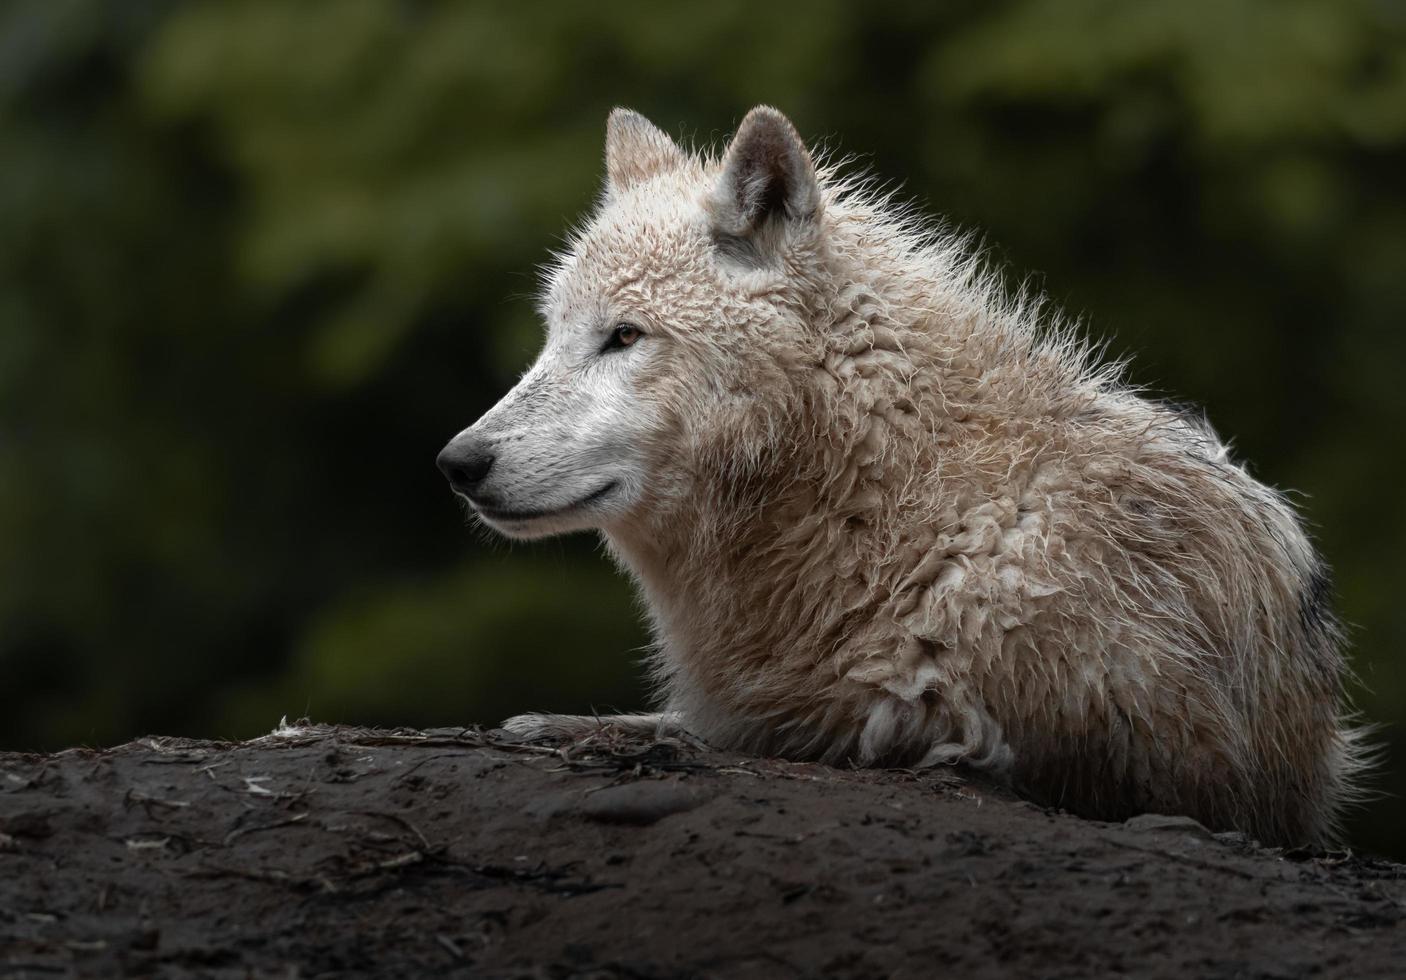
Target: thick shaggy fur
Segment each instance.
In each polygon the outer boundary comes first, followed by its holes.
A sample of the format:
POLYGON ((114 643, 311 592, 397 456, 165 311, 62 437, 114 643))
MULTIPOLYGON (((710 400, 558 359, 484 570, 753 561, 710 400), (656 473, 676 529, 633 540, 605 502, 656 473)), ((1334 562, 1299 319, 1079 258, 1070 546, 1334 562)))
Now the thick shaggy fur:
MULTIPOLYGON (((1093 817, 1118 820, 1143 810, 1187 814, 1216 829, 1238 828, 1269 842, 1331 841, 1362 762, 1357 735, 1343 720, 1340 636, 1327 605, 1327 576, 1288 501, 1238 466, 1202 418, 1138 396, 1028 296, 1010 299, 959 238, 923 226, 859 184, 818 169, 784 116, 762 107, 750 114, 720 160, 690 155, 633 112, 613 115, 607 147, 609 182, 599 211, 550 272, 543 306, 550 333, 542 358, 502 403, 448 447, 492 453, 491 474, 465 493, 492 527, 522 537, 595 526, 641 588, 657 643, 650 659, 665 714, 634 718, 634 725, 674 724, 719 747, 836 763, 908 766, 960 762, 996 772, 1031 797, 1093 817), (628 347, 609 340, 620 321, 644 332, 628 347)), ((576 732, 594 720, 527 715, 509 724, 526 733, 576 732)))

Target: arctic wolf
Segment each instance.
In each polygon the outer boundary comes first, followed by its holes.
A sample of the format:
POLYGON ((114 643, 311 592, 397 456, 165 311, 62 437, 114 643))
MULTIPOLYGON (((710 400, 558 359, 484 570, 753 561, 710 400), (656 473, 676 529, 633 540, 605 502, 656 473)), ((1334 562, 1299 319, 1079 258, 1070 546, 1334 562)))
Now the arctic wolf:
MULTIPOLYGON (((595 528, 642 591, 651 621, 660 713, 603 719, 638 729, 683 729, 720 748, 845 764, 923 766, 955 761, 994 772, 1031 797, 1093 817, 1117 820, 1141 811, 1179 813, 1276 842, 1333 840, 1363 759, 1358 735, 1343 719, 1344 667, 1324 570, 1290 505, 1234 462, 1204 420, 1137 396, 1033 299, 1009 296, 960 239, 925 225, 814 158, 781 112, 756 107, 718 158, 688 153, 637 113, 616 109, 607 123, 607 179, 598 210, 547 274, 541 308, 548 332, 539 359, 491 411, 448 443, 438 463, 484 524, 517 539, 595 528)), ((602 719, 528 714, 506 723, 519 734, 571 736, 596 728, 602 719)))

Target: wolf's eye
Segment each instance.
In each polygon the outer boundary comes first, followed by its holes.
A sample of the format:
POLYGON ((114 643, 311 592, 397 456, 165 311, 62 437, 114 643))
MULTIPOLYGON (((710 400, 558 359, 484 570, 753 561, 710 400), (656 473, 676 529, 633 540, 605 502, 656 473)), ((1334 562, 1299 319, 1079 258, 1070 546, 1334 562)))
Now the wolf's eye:
POLYGON ((617 325, 604 346, 602 351, 628 347, 637 342, 643 335, 643 331, 633 324, 622 322, 617 325))

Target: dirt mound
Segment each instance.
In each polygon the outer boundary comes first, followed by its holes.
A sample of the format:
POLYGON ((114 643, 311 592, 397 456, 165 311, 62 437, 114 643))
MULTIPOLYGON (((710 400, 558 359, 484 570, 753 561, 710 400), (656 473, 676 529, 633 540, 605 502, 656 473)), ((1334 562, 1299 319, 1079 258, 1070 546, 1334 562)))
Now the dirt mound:
POLYGON ((1145 816, 1121 825, 1098 824, 1043 810, 957 772, 847 771, 719 754, 676 742, 634 743, 607 732, 561 751, 475 731, 388 732, 314 727, 290 729, 241 745, 149 737, 108 751, 73 750, 50 756, 0 754, 0 976, 405 977, 834 977, 953 976, 1400 977, 1406 960, 1406 866, 1335 853, 1264 850, 1236 835, 1213 835, 1186 819, 1145 816))

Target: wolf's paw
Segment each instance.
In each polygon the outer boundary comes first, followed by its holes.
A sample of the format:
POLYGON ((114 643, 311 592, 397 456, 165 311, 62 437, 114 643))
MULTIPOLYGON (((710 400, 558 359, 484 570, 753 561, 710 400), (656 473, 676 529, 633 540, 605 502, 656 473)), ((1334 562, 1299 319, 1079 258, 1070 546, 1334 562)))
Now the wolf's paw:
POLYGON ((625 714, 592 716, 543 713, 531 713, 511 717, 502 723, 502 729, 522 739, 533 740, 576 741, 609 730, 632 735, 641 735, 656 739, 685 736, 679 716, 674 713, 625 714))
POLYGON ((513 735, 526 740, 575 741, 600 730, 609 719, 590 716, 568 715, 545 713, 529 713, 514 716, 502 722, 501 728, 513 735))

